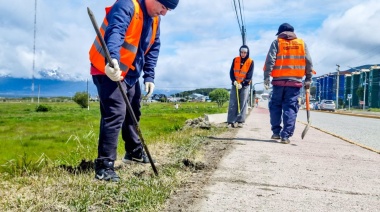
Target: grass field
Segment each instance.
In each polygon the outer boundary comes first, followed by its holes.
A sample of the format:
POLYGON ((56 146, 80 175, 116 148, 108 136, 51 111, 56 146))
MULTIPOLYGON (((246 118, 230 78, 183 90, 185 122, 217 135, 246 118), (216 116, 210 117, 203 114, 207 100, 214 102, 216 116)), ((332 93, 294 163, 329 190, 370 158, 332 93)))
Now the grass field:
MULTIPOLYGON (((35 112, 37 104, 29 103, 0 103, 0 139, 1 143, 0 150, 3 154, 0 154, 0 165, 12 160, 16 160, 26 156, 30 160, 37 161, 42 155, 54 161, 66 156, 77 148, 77 142, 79 137, 87 137, 90 145, 97 142, 99 119, 100 116, 98 103, 91 103, 89 110, 81 108, 74 102, 67 103, 40 103, 49 106, 53 109, 48 112, 35 112)), ((142 114, 140 126, 144 137, 147 143, 154 142, 159 137, 180 129, 183 125, 186 119, 195 118, 201 116, 205 113, 214 113, 225 112, 226 108, 218 108, 215 103, 182 103, 179 109, 175 110, 173 103, 160 103, 146 104, 142 106, 142 114)), ((96 151, 92 151, 95 154, 83 156, 95 158, 96 151)), ((120 147, 124 144, 120 142, 120 147)), ((118 148, 122 152, 123 148, 118 148)))
MULTIPOLYGON (((121 183, 106 183, 93 180, 94 174, 92 167, 82 170, 76 169, 82 161, 89 162, 96 158, 99 115, 98 103, 91 103, 89 110, 81 108, 73 102, 62 103, 41 103, 52 108, 50 112, 35 112, 36 103, 16 103, 2 102, 0 106, 0 161, 1 167, 0 178, 5 179, 0 182, 0 207, 6 210, 35 211, 65 210, 84 211, 159 211, 170 194, 186 177, 189 171, 182 163, 183 159, 197 160, 200 148, 204 143, 207 136, 224 132, 226 128, 214 128, 210 130, 194 129, 182 129, 186 120, 196 118, 208 114, 226 112, 226 107, 218 108, 215 103, 181 103, 179 109, 175 109, 173 103, 154 103, 142 106, 142 114, 140 126, 142 133, 151 153, 160 163, 159 167, 160 177, 153 177, 150 166, 130 166, 121 168, 118 172, 122 179, 121 183)), ((121 137, 118 150, 119 159, 124 153, 121 137)))

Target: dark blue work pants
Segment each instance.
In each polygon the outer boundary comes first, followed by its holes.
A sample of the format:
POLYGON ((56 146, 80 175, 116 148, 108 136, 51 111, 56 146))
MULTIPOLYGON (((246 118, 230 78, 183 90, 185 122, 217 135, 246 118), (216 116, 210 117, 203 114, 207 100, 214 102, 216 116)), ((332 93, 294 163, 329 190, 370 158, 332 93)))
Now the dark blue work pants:
POLYGON ((273 92, 269 104, 270 117, 271 129, 274 134, 279 134, 283 138, 288 138, 292 136, 294 132, 297 115, 299 109, 298 98, 301 88, 297 87, 273 86, 273 92), (283 122, 283 127, 281 127, 281 122, 283 122))
MULTIPOLYGON (((118 137, 121 129, 122 133, 122 137, 125 142, 125 151, 129 153, 134 153, 142 150, 142 145, 136 128, 133 123, 133 120, 128 112, 126 103, 118 86, 117 83, 111 80, 105 75, 93 75, 93 81, 97 88, 100 101, 100 111, 101 115, 100 122, 100 127, 98 149, 98 159, 105 159, 113 161, 117 160, 117 155, 118 137)), ((141 114, 140 110, 141 92, 139 82, 132 86, 129 86, 122 81, 121 84, 123 89, 126 93, 135 115, 139 122, 141 114)))

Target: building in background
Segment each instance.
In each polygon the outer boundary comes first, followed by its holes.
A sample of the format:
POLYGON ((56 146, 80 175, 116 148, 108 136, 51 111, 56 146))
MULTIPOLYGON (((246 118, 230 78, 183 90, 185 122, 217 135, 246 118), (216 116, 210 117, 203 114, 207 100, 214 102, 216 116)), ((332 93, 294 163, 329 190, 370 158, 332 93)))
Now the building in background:
POLYGON ((338 96, 339 108, 348 108, 349 101, 351 107, 358 108, 363 108, 363 103, 366 107, 373 108, 380 108, 380 66, 374 65, 364 65, 337 72, 334 72, 316 77, 313 78, 312 87, 315 87, 313 98, 319 101, 324 99, 337 101, 338 96))

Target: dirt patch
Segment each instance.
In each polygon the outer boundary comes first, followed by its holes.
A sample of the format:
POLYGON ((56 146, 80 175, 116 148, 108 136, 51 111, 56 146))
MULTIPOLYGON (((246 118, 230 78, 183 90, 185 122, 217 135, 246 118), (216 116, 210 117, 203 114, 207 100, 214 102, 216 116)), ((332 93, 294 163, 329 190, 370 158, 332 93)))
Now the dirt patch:
POLYGON ((203 190, 204 186, 208 183, 210 177, 217 167, 222 157, 227 153, 233 148, 232 141, 235 137, 237 130, 235 129, 230 129, 230 130, 218 136, 214 137, 208 137, 202 150, 204 160, 200 162, 194 163, 191 161, 186 160, 182 162, 186 165, 192 170, 190 176, 185 181, 181 187, 174 192, 168 200, 165 206, 165 211, 187 211, 198 200, 204 196, 203 190))

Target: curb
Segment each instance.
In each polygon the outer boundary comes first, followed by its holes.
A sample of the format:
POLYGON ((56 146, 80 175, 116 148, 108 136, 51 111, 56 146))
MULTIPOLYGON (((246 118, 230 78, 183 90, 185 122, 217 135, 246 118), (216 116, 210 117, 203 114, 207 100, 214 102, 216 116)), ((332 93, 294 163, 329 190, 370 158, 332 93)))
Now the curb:
MULTIPOLYGON (((337 112, 333 112, 333 114, 344 115, 352 116, 363 117, 378 119, 380 119, 380 113, 377 115, 366 114, 354 113, 345 112, 341 112, 335 111, 337 112)), ((324 111, 314 110, 310 110, 314 112, 327 113, 332 113, 330 112, 324 111)))

